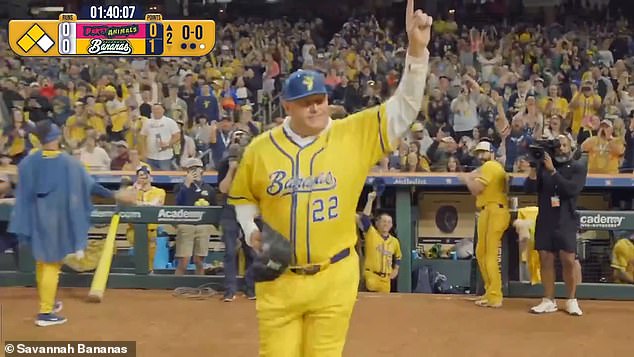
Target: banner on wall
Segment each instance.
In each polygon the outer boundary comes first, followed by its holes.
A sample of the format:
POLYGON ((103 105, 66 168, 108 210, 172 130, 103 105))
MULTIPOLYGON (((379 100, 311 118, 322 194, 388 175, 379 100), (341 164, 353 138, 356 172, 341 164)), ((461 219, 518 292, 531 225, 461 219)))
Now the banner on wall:
MULTIPOLYGON (((419 197, 418 204, 419 212, 417 233, 419 238, 430 239, 440 238, 449 239, 473 238, 475 234, 475 198, 467 193, 424 193, 419 197)), ((578 201, 578 207, 587 210, 609 210, 609 203, 603 195, 581 195, 578 201)), ((518 198, 519 207, 537 206, 537 195, 513 195, 518 198)), ((596 238, 600 238, 603 234, 598 232, 596 238)))

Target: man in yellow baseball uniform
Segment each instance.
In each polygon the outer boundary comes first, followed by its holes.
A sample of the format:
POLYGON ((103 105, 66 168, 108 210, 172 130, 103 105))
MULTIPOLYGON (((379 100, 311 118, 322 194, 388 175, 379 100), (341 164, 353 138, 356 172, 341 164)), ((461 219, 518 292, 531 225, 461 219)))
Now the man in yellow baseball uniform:
MULTIPOLYGON (((137 195, 137 205, 142 206, 160 206, 164 205, 166 196, 166 191, 158 187, 152 186, 151 169, 146 166, 142 166, 137 169, 137 179, 134 185, 134 189, 137 195)), ((153 270, 154 257, 156 252, 156 242, 158 226, 157 224, 148 224, 148 265, 149 271, 153 270)), ((132 224, 129 224, 126 233, 126 237, 130 245, 134 246, 135 237, 134 234, 134 228, 132 224)))
POLYGON ((617 241, 613 247, 611 267, 614 269, 614 278, 616 282, 623 283, 634 284, 634 233, 631 233, 629 238, 624 238, 617 241))
POLYGON ((507 195, 508 177, 502 165, 494 157, 494 148, 490 141, 482 139, 474 149, 477 156, 483 163, 481 167, 466 175, 461 177, 464 181, 472 195, 476 196, 476 207, 479 211, 477 226, 478 241, 476 248, 476 256, 481 275, 485 286, 485 295, 476 301, 477 306, 490 307, 502 307, 502 280, 498 257, 503 236, 510 223, 510 214, 507 207, 508 201, 507 195))
POLYGON ((429 55, 427 47, 432 19, 421 11, 414 12, 413 0, 408 0, 406 20, 409 45, 405 68, 399 87, 387 102, 336 121, 330 118, 324 75, 311 71, 298 71, 288 76, 282 95, 284 109, 289 115, 281 125, 255 138, 245 150, 229 193, 229 203, 235 206, 238 220, 245 234, 247 244, 260 251, 261 235, 253 219, 258 215, 274 230, 289 239, 293 251, 291 267, 275 280, 256 283, 256 308, 259 324, 260 356, 289 357, 306 356, 333 357, 342 355, 353 307, 356 300, 359 278, 358 257, 354 248, 357 238, 355 223, 356 206, 368 172, 383 156, 392 151, 398 139, 405 134, 419 112, 424 94, 429 55))
POLYGON ((374 292, 390 293, 391 287, 391 280, 397 277, 399 272, 399 266, 402 255, 399 240, 390 234, 393 224, 392 217, 385 213, 379 214, 376 218, 375 226, 372 225, 371 216, 373 202, 376 198, 376 192, 373 191, 368 194, 366 205, 362 213, 358 218, 358 225, 363 232, 365 237, 364 252, 365 256, 364 265, 364 279, 367 290, 374 292))

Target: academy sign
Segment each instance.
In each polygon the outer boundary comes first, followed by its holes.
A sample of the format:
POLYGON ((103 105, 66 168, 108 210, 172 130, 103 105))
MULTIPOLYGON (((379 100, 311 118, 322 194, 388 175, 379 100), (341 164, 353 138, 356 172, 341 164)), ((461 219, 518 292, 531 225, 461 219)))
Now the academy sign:
POLYGON ((624 215, 618 215, 603 213, 594 213, 587 215, 581 215, 580 220, 580 224, 582 229, 605 229, 609 230, 618 229, 622 227, 623 223, 626 218, 624 215))
POLYGON ((177 223, 190 222, 188 223, 201 221, 204 215, 204 211, 196 211, 184 209, 161 209, 158 214, 158 222, 172 222, 177 223))

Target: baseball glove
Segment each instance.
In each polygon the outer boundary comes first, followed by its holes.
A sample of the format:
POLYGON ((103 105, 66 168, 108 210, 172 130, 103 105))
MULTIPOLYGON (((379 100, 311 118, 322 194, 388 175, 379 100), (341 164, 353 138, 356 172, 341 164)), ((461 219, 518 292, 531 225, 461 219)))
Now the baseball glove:
POLYGON ((255 281, 260 282, 273 281, 283 274, 289 266, 291 261, 292 251, 290 241, 281 234, 273 229, 267 224, 262 221, 261 244, 260 252, 255 257, 252 267, 255 281))

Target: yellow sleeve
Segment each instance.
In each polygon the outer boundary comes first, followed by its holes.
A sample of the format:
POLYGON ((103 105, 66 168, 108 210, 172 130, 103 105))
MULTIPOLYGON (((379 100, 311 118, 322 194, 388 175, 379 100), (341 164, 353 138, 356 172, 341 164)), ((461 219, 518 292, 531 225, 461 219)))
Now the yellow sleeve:
POLYGON ((164 189, 160 189, 159 187, 159 191, 157 193, 157 197, 161 205, 163 205, 165 204, 166 192, 164 189))
POLYGON ((396 260, 400 261, 402 258, 402 254, 400 246, 400 244, 399 240, 395 238, 395 251, 394 253, 396 260))
POLYGON ((253 141, 245 150, 235 174, 229 193, 227 203, 233 205, 256 204, 258 201, 253 191, 253 184, 252 177, 254 177, 255 152, 253 146, 257 141, 253 141))
POLYGON ((488 161, 481 166, 480 175, 475 179, 484 185, 487 186, 494 178, 496 172, 493 161, 488 161))
POLYGON ((611 267, 620 271, 625 272, 628 265, 627 257, 625 253, 626 243, 625 239, 621 239, 615 244, 613 249, 612 256, 611 267))
POLYGON ((356 148, 362 157, 360 157, 363 163, 367 166, 368 170, 378 162, 388 153, 393 151, 388 138, 386 106, 384 103, 379 106, 376 106, 351 115, 343 120, 344 129, 351 134, 346 136, 346 141, 350 142, 351 146, 356 148))

